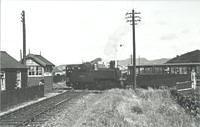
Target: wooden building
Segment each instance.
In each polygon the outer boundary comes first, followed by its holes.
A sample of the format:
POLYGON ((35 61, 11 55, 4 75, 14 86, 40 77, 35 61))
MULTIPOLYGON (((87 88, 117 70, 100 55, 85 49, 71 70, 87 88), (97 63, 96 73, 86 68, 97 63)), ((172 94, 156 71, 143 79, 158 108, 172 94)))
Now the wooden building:
POLYGON ((9 108, 10 106, 18 104, 34 98, 36 97, 40 97, 44 96, 44 87, 42 86, 29 87, 27 84, 27 72, 28 68, 24 65, 19 62, 11 56, 6 52, 4 51, 0 51, 0 59, 1 57, 0 64, 0 102, 0 110, 3 110, 9 108))
POLYGON ((6 52, 5 51, 1 51, 1 60, 0 64, 1 70, 0 74, 1 78, 1 91, 9 90, 13 90, 19 88, 23 88, 27 87, 27 67, 24 65, 20 63, 11 56, 6 52))
POLYGON ((25 58, 25 62, 24 62, 28 68, 28 73, 27 71, 28 77, 28 85, 31 86, 36 86, 41 84, 45 84, 44 85, 45 94, 47 92, 50 92, 53 88, 53 79, 52 72, 55 65, 41 55, 32 54, 28 54, 25 58))

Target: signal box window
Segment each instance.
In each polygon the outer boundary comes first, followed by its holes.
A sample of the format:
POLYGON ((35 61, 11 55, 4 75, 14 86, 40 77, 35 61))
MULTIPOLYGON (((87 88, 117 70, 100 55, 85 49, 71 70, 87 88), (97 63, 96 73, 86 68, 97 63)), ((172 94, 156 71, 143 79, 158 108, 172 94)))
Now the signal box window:
POLYGON ((1 91, 2 91, 6 90, 5 77, 5 72, 1 71, 0 74, 0 79, 1 87, 1 91))
POLYGON ((31 66, 30 68, 29 66, 28 75, 31 76, 41 76, 42 74, 42 67, 38 66, 31 66))

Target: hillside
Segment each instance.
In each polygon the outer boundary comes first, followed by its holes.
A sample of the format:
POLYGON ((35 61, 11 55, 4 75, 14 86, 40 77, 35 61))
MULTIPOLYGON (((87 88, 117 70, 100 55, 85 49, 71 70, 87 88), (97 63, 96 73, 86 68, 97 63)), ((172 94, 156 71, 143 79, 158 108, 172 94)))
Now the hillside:
MULTIPOLYGON (((145 58, 137 58, 136 61, 136 65, 140 65, 151 64, 162 64, 168 61, 170 59, 168 58, 164 58, 152 60, 149 60, 145 58)), ((128 59, 122 60, 121 60, 118 62, 120 66, 121 65, 126 66, 131 64, 131 60, 129 57, 128 59)))

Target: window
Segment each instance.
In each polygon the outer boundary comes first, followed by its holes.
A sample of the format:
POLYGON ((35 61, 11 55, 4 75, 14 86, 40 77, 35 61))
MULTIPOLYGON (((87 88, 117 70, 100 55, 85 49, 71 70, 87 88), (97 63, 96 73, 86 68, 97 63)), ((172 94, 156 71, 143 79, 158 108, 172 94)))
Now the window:
POLYGON ((17 75, 16 84, 16 89, 19 88, 21 88, 21 72, 19 71, 17 71, 17 75))
POLYGON ((176 68, 175 67, 171 67, 171 68, 170 72, 171 70, 170 74, 175 74, 176 68))
POLYGON ((129 67, 127 74, 130 75, 130 69, 129 67))
POLYGON ((171 74, 180 74, 180 70, 182 69, 178 68, 180 67, 175 66, 171 67, 171 74))
POLYGON ((145 67, 144 69, 144 73, 147 74, 152 74, 153 72, 153 68, 151 67, 145 67))
POLYGON ((42 67, 38 67, 38 71, 37 69, 38 72, 38 75, 42 75, 42 67))
POLYGON ((180 70, 179 67, 176 67, 175 70, 175 74, 180 74, 180 70))
POLYGON ((140 72, 140 68, 136 68, 136 74, 139 74, 140 72))
POLYGON ((170 67, 164 67, 164 73, 166 74, 170 74, 170 67))
POLYGON ((198 66, 196 67, 197 71, 195 72, 200 73, 200 66, 198 66))
POLYGON ((140 71, 140 74, 144 74, 144 67, 141 67, 139 71, 140 71))
MULTIPOLYGON (((46 66, 45 68, 45 72, 51 72, 52 71, 52 67, 50 66, 46 66)), ((74 66, 73 69, 74 71, 76 69, 77 70, 76 66, 75 68, 74 66)))
POLYGON ((179 69, 181 70, 179 71, 181 75, 182 74, 187 74, 187 67, 180 67, 179 69))
POLYGON ((28 75, 31 76, 41 76, 42 74, 42 67, 38 66, 30 66, 28 70, 28 75))
POLYGON ((154 73, 157 74, 162 74, 163 72, 163 68, 161 67, 155 67, 154 69, 154 73))
POLYGON ((0 73, 0 77, 1 89, 2 91, 6 90, 5 77, 5 72, 1 71, 0 73))

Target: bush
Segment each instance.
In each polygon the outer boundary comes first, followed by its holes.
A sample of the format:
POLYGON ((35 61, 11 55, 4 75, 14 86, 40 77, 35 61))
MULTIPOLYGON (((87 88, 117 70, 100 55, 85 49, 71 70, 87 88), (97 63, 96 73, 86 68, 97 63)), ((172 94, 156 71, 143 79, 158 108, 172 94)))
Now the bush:
POLYGON ((176 90, 171 91, 171 93, 173 97, 179 105, 183 107, 188 114, 189 112, 189 114, 194 116, 196 119, 200 120, 200 100, 199 87, 198 89, 194 91, 190 91, 186 93, 187 92, 183 93, 179 92, 175 91, 176 90))

